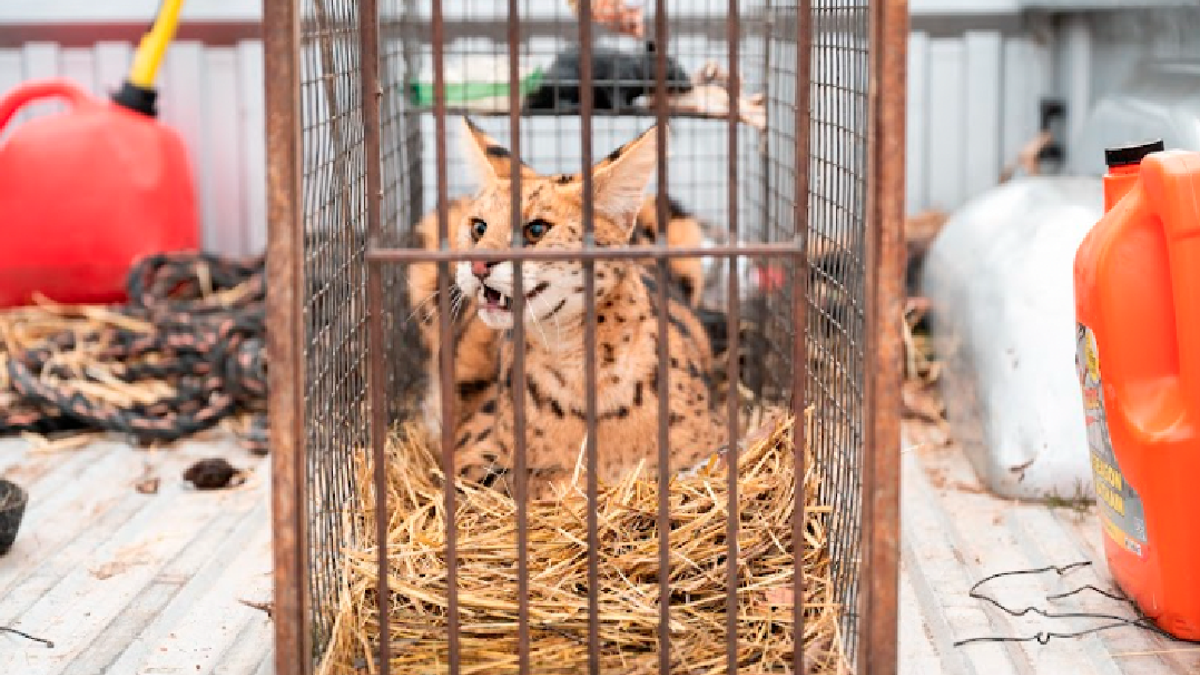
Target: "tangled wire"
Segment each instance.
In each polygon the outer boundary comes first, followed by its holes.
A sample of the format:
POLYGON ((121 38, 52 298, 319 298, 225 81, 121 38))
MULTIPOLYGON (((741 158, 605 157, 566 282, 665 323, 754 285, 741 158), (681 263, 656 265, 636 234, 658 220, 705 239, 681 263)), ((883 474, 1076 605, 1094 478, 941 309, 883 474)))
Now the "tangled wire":
POLYGON ((128 303, 121 307, 88 313, 87 308, 52 307, 48 311, 61 315, 83 315, 88 321, 69 323, 24 345, 14 337, 11 325, 4 330, 0 361, 0 435, 28 431, 46 434, 67 431, 99 430, 126 433, 138 444, 173 441, 211 428, 238 412, 250 413, 250 424, 241 434, 243 444, 258 455, 267 453, 264 258, 236 261, 205 254, 172 254, 149 256, 134 267, 127 280, 128 303))

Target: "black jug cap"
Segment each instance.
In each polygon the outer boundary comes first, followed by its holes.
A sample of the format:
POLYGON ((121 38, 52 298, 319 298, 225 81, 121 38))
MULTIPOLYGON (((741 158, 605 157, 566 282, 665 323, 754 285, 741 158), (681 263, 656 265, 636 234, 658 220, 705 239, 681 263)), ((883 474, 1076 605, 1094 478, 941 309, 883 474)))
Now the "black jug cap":
POLYGON ((144 88, 134 84, 126 79, 119 90, 112 95, 113 102, 128 109, 150 117, 156 117, 157 113, 156 106, 157 94, 156 90, 144 88))
POLYGON ((1105 152, 1106 164, 1109 168, 1134 164, 1139 164, 1144 157, 1155 152, 1164 151, 1164 142, 1160 139, 1155 141, 1139 144, 1119 147, 1107 148, 1105 152))

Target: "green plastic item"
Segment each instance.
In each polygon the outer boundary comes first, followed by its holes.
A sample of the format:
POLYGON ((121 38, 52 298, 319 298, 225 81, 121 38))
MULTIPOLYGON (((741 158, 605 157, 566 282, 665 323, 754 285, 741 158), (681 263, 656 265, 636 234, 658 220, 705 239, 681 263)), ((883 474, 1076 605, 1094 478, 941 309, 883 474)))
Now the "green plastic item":
MULTIPOLYGON (((457 82, 445 84, 446 104, 464 106, 472 102, 496 98, 507 98, 511 88, 508 82, 457 82)), ((432 82, 418 82, 410 85, 411 101, 418 106, 432 106, 434 102, 434 87, 432 82)), ((520 81, 521 96, 525 96, 535 90, 540 86, 543 75, 541 69, 537 68, 520 81)))

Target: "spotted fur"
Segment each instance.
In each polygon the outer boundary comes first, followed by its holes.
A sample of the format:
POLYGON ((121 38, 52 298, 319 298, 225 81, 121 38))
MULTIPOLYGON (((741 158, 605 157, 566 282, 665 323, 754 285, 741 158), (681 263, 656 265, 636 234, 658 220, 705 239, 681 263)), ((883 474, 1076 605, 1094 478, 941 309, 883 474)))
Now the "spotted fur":
MULTIPOLYGON (((455 405, 455 425, 468 417, 478 408, 484 394, 495 382, 498 369, 498 333, 477 319, 474 300, 464 297, 451 276, 447 283, 451 307, 451 327, 457 346, 454 357, 455 405)), ((409 265, 407 290, 413 319, 418 322, 420 339, 427 355, 425 367, 428 386, 422 405, 425 425, 433 433, 439 433, 441 424, 440 345, 449 343, 441 338, 440 332, 438 292, 438 270, 436 264, 422 263, 409 265)), ((437 211, 427 215, 418 223, 417 232, 420 245, 430 251, 439 248, 437 211)), ((466 199, 458 199, 449 203, 447 223, 451 248, 458 248, 457 230, 465 216, 466 199)))
MULTIPOLYGON (((704 225, 675 199, 667 198, 668 213, 667 246, 672 247, 700 247, 705 239, 704 225)), ((698 307, 703 288, 705 272, 701 258, 672 258, 668 265, 671 280, 680 290, 693 308, 698 307)), ((631 243, 643 245, 656 243, 661 230, 658 225, 657 195, 647 195, 638 213, 631 243)))
MULTIPOLYGON (((483 391, 497 380, 499 369, 499 334, 477 318, 475 299, 464 297, 451 278, 449 293, 451 300, 453 333, 458 341, 455 356, 455 425, 468 417, 480 406, 483 391)), ((439 334, 436 264, 418 263, 409 266, 407 290, 413 317, 419 324, 422 345, 428 356, 425 366, 428 389, 422 405, 427 428, 435 434, 440 432, 441 409, 439 348, 443 342, 439 334)), ((680 294, 693 308, 698 304, 703 284, 703 270, 699 259, 670 259, 668 266, 672 294, 680 294)), ((463 130, 472 144, 485 146, 482 155, 475 150, 476 161, 486 163, 487 171, 499 178, 509 178, 511 170, 511 154, 466 118, 463 130)), ((674 199, 669 199, 669 245, 675 247, 698 247, 704 243, 704 226, 674 199)), ((660 230, 657 226, 656 196, 647 194, 638 212, 629 242, 636 244, 655 243, 660 230)), ((468 217, 469 198, 458 198, 448 204, 448 241, 452 249, 460 246, 457 230, 468 217)), ((423 217, 416 227, 418 245, 429 250, 439 249, 437 214, 435 210, 423 217)), ((522 161, 521 170, 523 180, 548 181, 558 186, 579 185, 582 179, 579 174, 561 174, 541 178, 522 161)), ((596 167, 597 172, 620 156, 620 147, 596 167)))
MULTIPOLYGON (((520 393, 525 402, 527 458, 532 495, 545 497, 552 486, 570 480, 585 436, 586 402, 583 343, 583 274, 582 263, 525 261, 523 271, 525 343, 513 342, 514 312, 500 308, 513 292, 513 264, 506 261, 485 268, 462 260, 455 264, 455 282, 470 310, 455 317, 468 346, 470 339, 487 340, 487 333, 471 333, 476 324, 491 328, 495 347, 478 365, 499 375, 455 422, 458 474, 486 484, 501 474, 507 487, 514 467, 514 358, 518 348, 525 356, 525 383, 520 393)), ((714 412, 710 379, 714 359, 705 329, 689 306, 673 292, 667 303, 667 345, 670 356, 665 374, 658 369, 658 298, 653 280, 639 261, 595 261, 597 434, 600 480, 613 481, 642 462, 652 474, 657 468, 658 388, 665 380, 669 391, 668 434, 674 468, 690 467, 724 442, 723 426, 714 412)), ((511 245, 511 183, 506 152, 483 132, 467 124, 467 152, 484 185, 473 199, 455 202, 454 246, 460 249, 508 250, 511 245)), ((657 129, 651 129, 602 160, 594 169, 595 240, 598 246, 620 246, 630 241, 655 164, 657 129)), ((525 245, 540 249, 579 250, 582 245, 582 191, 579 176, 541 176, 522 168, 521 227, 532 235, 525 245)), ((428 293, 430 275, 415 268, 410 278, 416 293, 428 293)), ((424 327, 423 338, 437 344, 436 328, 424 327)))

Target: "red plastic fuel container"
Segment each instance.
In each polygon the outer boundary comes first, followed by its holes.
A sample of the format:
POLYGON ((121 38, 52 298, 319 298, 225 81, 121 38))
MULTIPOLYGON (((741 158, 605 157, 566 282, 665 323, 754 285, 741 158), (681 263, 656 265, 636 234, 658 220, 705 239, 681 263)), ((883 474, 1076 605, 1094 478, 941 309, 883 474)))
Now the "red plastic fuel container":
POLYGON ((87 94, 69 81, 55 79, 26 82, 0 100, 0 130, 4 130, 24 104, 55 98, 67 102, 67 112, 33 119, 13 129, 6 141, 0 141, 0 221, 4 230, 0 246, 0 307, 27 304, 36 292, 63 303, 104 303, 124 301, 125 277, 136 259, 154 253, 199 248, 200 237, 194 188, 185 146, 179 135, 147 114, 87 94))
POLYGON ((1074 269, 1077 322, 1077 370, 1082 386, 1094 480, 1108 566, 1116 582, 1159 627, 1182 639, 1200 639, 1200 460, 1200 152, 1162 151, 1162 142, 1107 150, 1108 172, 1104 179, 1106 213, 1078 248, 1074 269))

